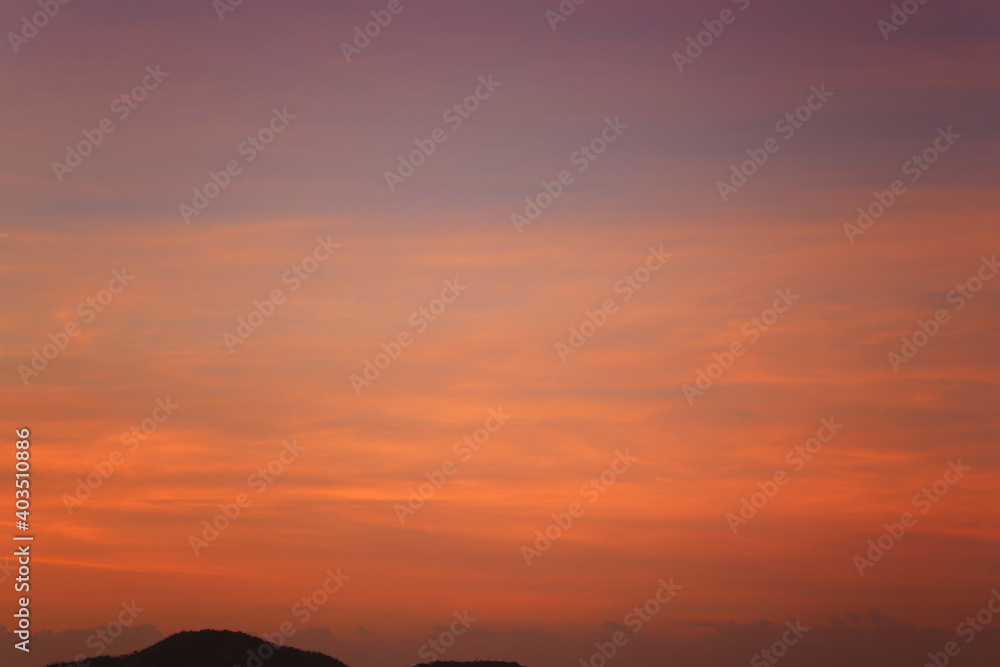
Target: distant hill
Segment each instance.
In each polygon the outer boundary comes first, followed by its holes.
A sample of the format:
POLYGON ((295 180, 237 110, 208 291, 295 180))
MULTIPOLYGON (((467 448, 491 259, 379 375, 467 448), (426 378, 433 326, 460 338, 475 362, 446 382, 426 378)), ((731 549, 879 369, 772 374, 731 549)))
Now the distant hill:
POLYGON ((422 663, 418 665, 414 665, 411 667, 523 667, 519 663, 506 661, 479 661, 437 661, 430 663, 422 663))
MULTIPOLYGON (((262 662, 265 667, 347 667, 341 661, 317 652, 305 651, 288 647, 277 647, 259 638, 241 632, 205 630, 177 633, 143 650, 128 655, 111 657, 103 656, 89 659, 89 667, 231 667, 235 665, 246 667, 253 657, 252 666, 262 662), (262 661, 256 656, 269 657, 262 661), (271 648, 275 652, 270 655, 271 648)), ((76 667, 74 662, 54 663, 51 667, 76 667)))

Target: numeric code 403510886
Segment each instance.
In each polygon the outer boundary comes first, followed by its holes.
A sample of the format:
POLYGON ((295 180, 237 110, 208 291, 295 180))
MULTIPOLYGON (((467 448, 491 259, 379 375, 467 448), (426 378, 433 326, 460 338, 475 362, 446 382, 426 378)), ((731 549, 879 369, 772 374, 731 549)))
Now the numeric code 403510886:
POLYGON ((15 432, 18 438, 15 445, 15 489, 15 526, 22 531, 27 531, 30 509, 30 466, 29 462, 30 454, 30 443, 28 439, 31 432, 27 429, 20 429, 15 432))

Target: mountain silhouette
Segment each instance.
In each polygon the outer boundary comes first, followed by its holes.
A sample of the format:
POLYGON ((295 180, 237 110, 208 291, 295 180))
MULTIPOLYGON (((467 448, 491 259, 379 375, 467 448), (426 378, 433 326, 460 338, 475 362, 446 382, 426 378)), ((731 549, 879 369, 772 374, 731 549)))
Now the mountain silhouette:
MULTIPOLYGON (((269 667, 347 667, 343 662, 318 652, 306 651, 288 647, 278 647, 260 638, 241 632, 209 630, 179 632, 145 649, 123 656, 103 656, 90 659, 88 665, 92 667, 230 667, 236 665, 247 667, 262 665, 269 667)), ((75 662, 54 663, 48 667, 77 667, 75 662)))
POLYGON ((522 667, 519 663, 507 661, 488 661, 478 660, 476 661, 437 661, 429 663, 423 663, 416 665, 411 667, 522 667))

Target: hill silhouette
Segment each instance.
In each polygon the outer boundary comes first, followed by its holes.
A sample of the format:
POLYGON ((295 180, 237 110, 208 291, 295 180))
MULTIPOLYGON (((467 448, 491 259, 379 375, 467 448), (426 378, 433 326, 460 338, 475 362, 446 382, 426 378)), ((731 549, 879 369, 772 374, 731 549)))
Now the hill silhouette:
MULTIPOLYGON (((231 667, 238 665, 245 667, 254 667, 261 664, 267 667, 347 667, 342 661, 317 652, 305 651, 289 647, 278 647, 260 638, 241 632, 209 630, 179 632, 145 649, 124 656, 103 656, 89 659, 88 667, 231 667)), ((54 663, 49 667, 77 667, 75 662, 54 663)))
POLYGON ((519 663, 507 661, 488 661, 478 660, 476 661, 437 661, 430 663, 423 663, 416 665, 411 667, 522 667, 519 663))

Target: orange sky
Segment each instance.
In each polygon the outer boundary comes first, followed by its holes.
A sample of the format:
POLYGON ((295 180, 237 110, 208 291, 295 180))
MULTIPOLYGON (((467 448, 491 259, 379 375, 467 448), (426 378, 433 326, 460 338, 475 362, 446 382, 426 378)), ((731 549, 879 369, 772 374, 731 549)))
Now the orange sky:
MULTIPOLYGON (((682 637, 719 624, 798 618, 825 625, 831 615, 876 610, 916 626, 951 629, 997 587, 997 321, 1000 281, 989 282, 958 311, 953 293, 1000 253, 995 190, 996 43, 981 33, 985 5, 927 6, 886 43, 874 24, 888 9, 853 2, 839 8, 754 5, 683 74, 669 57, 718 10, 683 3, 602 5, 594 0, 552 32, 542 2, 463 8, 413 3, 349 66, 337 48, 372 7, 358 2, 331 9, 306 1, 285 8, 249 3, 220 22, 207 3, 113 9, 68 5, 19 54, 4 54, 5 196, 0 265, 6 289, 0 348, 7 370, 0 378, 3 429, 32 428, 35 628, 55 630, 104 626, 124 601, 138 600, 160 633, 211 626, 270 633, 337 567, 351 578, 305 625, 345 639, 360 627, 389 642, 425 638, 455 612, 470 608, 493 631, 599 632, 671 577, 685 588, 645 633, 682 637), (158 62, 170 75, 60 184, 50 166, 158 62), (503 85, 392 194, 383 174, 444 122, 441 114, 492 73, 503 85), (715 186, 822 83, 836 93, 725 203, 715 186), (243 168, 206 210, 186 224, 177 208, 232 159, 243 168), (917 525, 862 577, 852 559, 909 510, 917 525), (897 178, 908 190, 852 245, 842 228, 897 178), (566 168, 575 181, 520 235, 509 219, 566 168), (886 357, 941 308, 950 318, 909 363, 894 371, 886 357), (574 501, 586 511, 528 567, 521 549, 574 501), (780 469, 790 480, 734 535, 726 518, 780 469), (218 538, 195 553, 189 538, 243 492, 252 501, 218 538), (450 460, 456 465, 444 485, 401 525, 394 507, 450 460), (962 137, 915 183, 902 170, 948 126, 962 137), (630 126, 582 173, 571 156, 617 116, 630 126), (273 314, 231 353, 224 336, 275 290, 283 290, 273 314), (564 364, 555 348, 610 298, 617 309, 564 364), (682 390, 737 340, 746 352, 691 403, 682 390), (17 370, 72 320, 81 330, 35 378, 17 370), (413 341, 360 393, 349 380, 403 332, 413 341), (958 460, 971 469, 924 515, 912 499, 958 460), (285 107, 297 116, 248 164, 238 147, 285 107), (844 427, 798 472, 785 459, 831 417, 844 427), (627 450, 636 459, 592 504, 580 488, 627 450), (107 287, 116 269, 136 276, 90 322, 77 306, 107 287), (117 450, 124 460, 70 513, 65 497, 117 450), (751 343, 743 325, 775 303, 777 289, 799 298, 751 343), (501 408, 509 417, 467 461, 455 447, 501 408), (152 416, 160 398, 178 406, 131 452, 122 435, 152 416), (625 290, 619 281, 646 263, 651 247, 671 254, 640 289, 625 290), (293 438, 303 448, 265 488, 252 480, 293 438), (448 281, 466 286, 425 328, 419 324, 448 281), (322 257, 306 281, 287 273, 309 256, 322 257)), ((21 3, 0 13, 9 28, 34 6, 21 3)))

